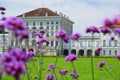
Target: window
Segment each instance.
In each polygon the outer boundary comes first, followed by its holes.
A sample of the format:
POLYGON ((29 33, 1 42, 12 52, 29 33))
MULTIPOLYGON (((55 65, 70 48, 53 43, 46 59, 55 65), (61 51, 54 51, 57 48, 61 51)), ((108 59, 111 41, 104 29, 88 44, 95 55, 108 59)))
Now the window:
POLYGON ((40 29, 43 29, 43 27, 40 27, 40 29))
POLYGON ((106 40, 103 40, 103 46, 106 46, 106 40))
POLYGON ((25 45, 28 46, 29 44, 29 40, 25 40, 25 45))
POLYGON ((54 41, 51 41, 51 46, 55 45, 54 44, 54 41))
POLYGON ((35 44, 35 40, 32 40, 32 46, 36 45, 35 44))
POLYGON ((115 50, 115 56, 117 54, 117 50, 115 50))
POLYGON ((32 38, 35 38, 36 36, 36 32, 32 32, 32 38))
POLYGON ((107 54, 106 53, 105 49, 104 51, 103 49, 103 55, 107 54))
POLYGON ((37 23, 33 22, 33 26, 36 26, 36 24, 37 23))
POLYGON ((88 41, 88 47, 91 47, 91 41, 88 41))
POLYGON ((109 41, 109 47, 111 47, 111 41, 109 41))
POLYGON ((36 27, 32 27, 32 29, 36 29, 36 27))
POLYGON ((46 30, 49 30, 49 26, 48 27, 47 25, 46 30))
POLYGON ((26 22, 26 26, 29 26, 29 24, 30 23, 26 22))
POLYGON ((56 31, 58 28, 58 26, 56 26, 56 31))
POLYGON ((56 24, 58 24, 58 21, 56 21, 56 24))
POLYGON ((51 37, 54 37, 54 32, 52 30, 51 35, 51 37))
POLYGON ((16 41, 16 46, 18 46, 18 41, 16 41))
POLYGON ((111 54, 111 50, 109 50, 109 57, 111 54))
POLYGON ((40 22, 40 26, 43 26, 43 22, 40 22))
POLYGON ((55 29, 53 28, 55 27, 51 26, 51 30, 55 29))
POLYGON ((54 24, 53 20, 51 23, 52 24, 54 24))
POLYGON ((58 46, 58 41, 56 41, 56 46, 58 46))
POLYGON ((114 46, 117 47, 117 40, 114 41, 114 46))
POLYGON ((48 25, 49 25, 49 22, 45 23, 48 25))
POLYGON ((80 46, 84 47, 83 46, 83 41, 80 41, 80 46))

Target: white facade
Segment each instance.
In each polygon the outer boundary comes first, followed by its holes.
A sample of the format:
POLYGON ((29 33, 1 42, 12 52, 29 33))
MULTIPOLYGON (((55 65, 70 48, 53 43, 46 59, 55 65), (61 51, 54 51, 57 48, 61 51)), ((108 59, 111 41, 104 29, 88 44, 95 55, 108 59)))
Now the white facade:
POLYGON ((1 34, 0 34, 0 54, 3 54, 3 50, 5 52, 6 50, 7 52, 10 46, 10 38, 9 34, 3 34, 5 35, 1 34))

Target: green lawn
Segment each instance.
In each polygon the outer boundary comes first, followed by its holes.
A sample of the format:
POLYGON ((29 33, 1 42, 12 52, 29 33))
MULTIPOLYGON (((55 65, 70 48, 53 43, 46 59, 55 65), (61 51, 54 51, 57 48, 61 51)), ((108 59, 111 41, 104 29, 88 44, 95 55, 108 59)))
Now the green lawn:
MULTIPOLYGON (((119 71, 120 73, 120 64, 119 60, 118 60, 115 58, 93 58, 94 64, 94 72, 95 80, 115 80, 102 68, 103 69, 98 69, 98 67, 97 66, 99 61, 105 61, 106 63, 105 67, 108 68, 109 72, 110 70, 112 74, 117 75, 119 74, 120 76, 119 71)), ((74 61, 74 64, 76 69, 80 75, 79 80, 92 80, 91 73, 91 65, 90 58, 78 58, 78 60, 74 61)), ((65 57, 58 57, 57 67, 56 67, 55 71, 56 73, 58 78, 61 78, 58 80, 62 80, 60 75, 58 74, 58 70, 67 69, 69 70, 69 74, 68 72, 67 75, 64 77, 64 80, 66 80, 65 78, 67 78, 67 80, 71 80, 72 80, 71 76, 69 76, 72 70, 73 70, 72 66, 70 62, 66 62, 64 58, 65 57)), ((55 59, 57 58, 53 57, 43 57, 43 60, 44 64, 43 62, 42 75, 42 79, 40 80, 45 80, 46 75, 50 73, 50 72, 47 71, 46 69, 47 69, 49 64, 53 64, 55 63, 55 59)), ((38 80, 33 77, 37 76, 37 70, 38 66, 37 68, 38 63, 38 57, 35 57, 37 60, 33 61, 28 63, 27 66, 29 69, 30 80, 38 80), (34 67, 33 65, 34 63, 34 67)), ((8 76, 10 77, 4 77, 4 80, 13 80, 12 77, 8 76)), ((21 80, 27 80, 27 76, 25 73, 25 76, 22 76, 21 80)), ((119 77, 118 75, 117 77, 119 77)))

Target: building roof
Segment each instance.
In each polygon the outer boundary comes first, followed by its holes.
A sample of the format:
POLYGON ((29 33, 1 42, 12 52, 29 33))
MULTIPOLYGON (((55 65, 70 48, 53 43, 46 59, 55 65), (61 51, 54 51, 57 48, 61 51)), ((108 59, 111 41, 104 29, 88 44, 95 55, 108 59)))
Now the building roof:
POLYGON ((34 17, 47 16, 58 16, 60 15, 56 13, 58 12, 55 12, 47 8, 40 8, 33 10, 22 14, 17 16, 18 17, 24 17, 22 16, 27 17, 34 17))

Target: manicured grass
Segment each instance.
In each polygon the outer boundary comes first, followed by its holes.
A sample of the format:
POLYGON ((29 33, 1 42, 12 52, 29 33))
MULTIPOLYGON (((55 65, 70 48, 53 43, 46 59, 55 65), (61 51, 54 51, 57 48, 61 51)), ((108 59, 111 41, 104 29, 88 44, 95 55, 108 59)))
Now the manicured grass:
MULTIPOLYGON (((98 62, 103 61, 107 62, 106 63, 105 67, 109 70, 112 74, 117 75, 120 73, 120 64, 119 60, 118 60, 115 58, 93 58, 94 64, 94 72, 95 80, 115 80, 103 69, 105 68, 99 69, 98 68, 98 62)), ((74 61, 74 64, 76 69, 80 75, 79 80, 92 80, 91 67, 91 61, 90 63, 91 58, 78 58, 78 60, 74 61)), ((58 57, 58 60, 57 65, 55 71, 57 75, 58 78, 61 78, 58 80, 62 80, 60 75, 58 74, 58 70, 68 69, 69 71, 65 77, 64 76, 64 80, 65 80, 66 77, 67 79, 68 80, 72 80, 71 76, 70 75, 70 74, 72 71, 73 70, 71 62, 66 62, 64 58, 65 57, 58 57)), ((45 80, 46 75, 50 73, 50 72, 47 71, 46 69, 47 69, 49 64, 54 64, 56 59, 55 57, 43 57, 42 75, 41 79, 42 78, 41 80, 45 80)), ((33 61, 28 63, 27 66, 29 69, 30 80, 38 80, 34 78, 36 77, 34 76, 37 76, 38 62, 38 58, 40 57, 34 57, 37 59, 33 61), (34 67, 33 65, 34 63, 34 67)), ((21 80, 27 80, 27 74, 23 75, 25 76, 22 76, 21 80)), ((12 77, 4 77, 4 80, 13 80, 12 77)), ((119 77, 118 75, 117 77, 119 77)))

